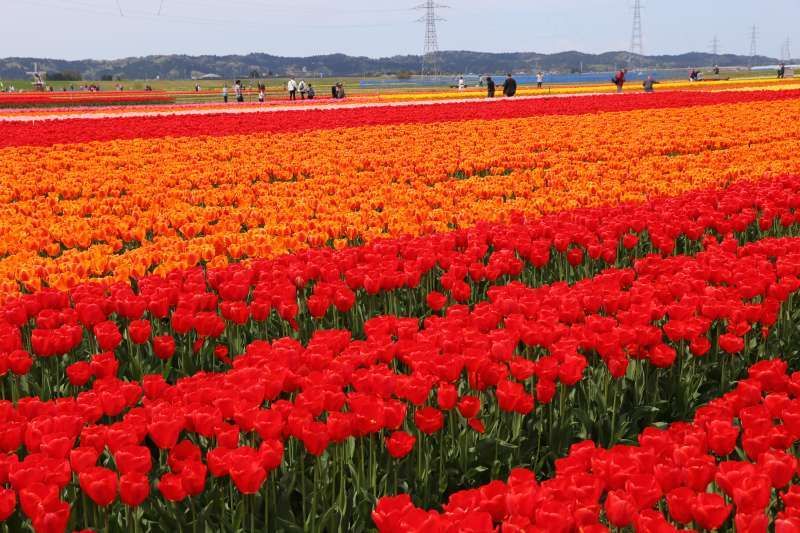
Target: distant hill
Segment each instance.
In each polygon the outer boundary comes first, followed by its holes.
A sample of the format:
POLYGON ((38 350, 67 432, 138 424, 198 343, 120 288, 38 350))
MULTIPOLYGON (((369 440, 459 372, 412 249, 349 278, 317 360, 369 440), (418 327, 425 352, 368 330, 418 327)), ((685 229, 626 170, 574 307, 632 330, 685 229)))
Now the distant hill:
MULTIPOLYGON (((88 80, 96 80, 111 76, 127 79, 184 79, 207 74, 215 74, 225 78, 246 77, 255 72, 261 77, 272 75, 302 75, 323 74, 327 76, 362 76, 393 75, 405 72, 418 72, 421 65, 421 56, 409 55, 380 58, 357 57, 335 54, 306 57, 283 57, 260 53, 245 55, 212 56, 161 55, 110 60, 83 60, 71 61, 30 57, 24 58, 15 57, 0 59, 0 79, 22 79, 36 62, 39 68, 50 73, 71 73, 79 75, 88 80)), ((552 54, 539 54, 530 52, 508 53, 488 53, 464 51, 445 51, 440 54, 441 70, 446 73, 529 72, 537 67, 547 71, 572 72, 581 69, 585 71, 608 71, 625 64, 629 53, 620 51, 592 54, 570 51, 552 54)), ((707 67, 717 63, 720 67, 778 63, 777 59, 763 56, 751 57, 728 54, 717 56, 706 53, 693 52, 679 55, 640 56, 637 60, 637 66, 648 68, 674 68, 707 67)))

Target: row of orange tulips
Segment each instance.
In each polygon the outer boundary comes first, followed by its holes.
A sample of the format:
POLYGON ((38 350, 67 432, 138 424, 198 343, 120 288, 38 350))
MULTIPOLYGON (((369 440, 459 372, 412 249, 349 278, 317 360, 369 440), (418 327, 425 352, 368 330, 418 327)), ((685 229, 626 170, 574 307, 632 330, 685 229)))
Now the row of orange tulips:
POLYGON ((163 272, 204 263, 215 266, 254 257, 270 257, 289 251, 328 244, 338 246, 402 234, 425 234, 469 226, 480 220, 505 220, 515 210, 534 216, 577 207, 633 201, 775 174, 800 172, 800 154, 792 148, 800 137, 800 125, 783 117, 800 111, 800 99, 772 102, 598 114, 369 127, 291 134, 118 141, 49 147, 19 147, 0 150, 0 180, 8 185, 0 194, 0 295, 47 286, 64 288, 88 279, 126 279, 152 271, 163 272))

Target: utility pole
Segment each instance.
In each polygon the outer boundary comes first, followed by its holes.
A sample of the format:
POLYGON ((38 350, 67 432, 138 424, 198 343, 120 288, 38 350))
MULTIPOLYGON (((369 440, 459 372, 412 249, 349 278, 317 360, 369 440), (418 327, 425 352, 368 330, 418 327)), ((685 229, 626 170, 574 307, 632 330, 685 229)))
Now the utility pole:
POLYGON ((644 53, 643 50, 643 36, 641 10, 641 0, 635 0, 634 7, 634 14, 630 50, 628 61, 628 67, 633 69, 635 61, 635 56, 638 55, 640 60, 644 53))
POLYGON ((449 7, 437 3, 433 0, 427 0, 426 2, 415 7, 414 9, 425 11, 425 15, 416 21, 419 22, 424 22, 426 26, 421 73, 424 77, 425 74, 437 75, 440 74, 438 37, 436 23, 446 20, 437 16, 436 10, 449 7))
POLYGON ((756 25, 753 25, 751 29, 750 40, 750 67, 755 66, 755 63, 757 54, 757 50, 758 30, 756 25))

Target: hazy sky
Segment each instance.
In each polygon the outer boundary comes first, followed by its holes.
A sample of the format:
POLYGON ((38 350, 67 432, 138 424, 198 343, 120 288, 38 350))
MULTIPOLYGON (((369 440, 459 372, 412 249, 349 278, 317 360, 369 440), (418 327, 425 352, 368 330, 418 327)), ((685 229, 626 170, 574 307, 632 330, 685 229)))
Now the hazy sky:
MULTIPOLYGON (((281 55, 307 55, 336 52, 373 57, 422 52, 424 25, 414 21, 423 14, 409 8, 423 0, 162 0, 151 0, 0 0, 0 56, 30 56, 73 59, 88 58, 113 58, 165 53, 212 54, 263 52, 281 55)), ((442 50, 511 51, 552 52, 570 50, 597 52, 630 48, 633 0, 441 0, 451 7, 440 12, 447 20, 439 24, 439 43, 442 50)), ((714 34, 718 35, 721 53, 749 54, 751 25, 759 27, 758 54, 780 57, 782 43, 796 34, 800 17, 800 0, 645 0, 643 9, 644 47, 645 54, 709 51, 714 34)), ((800 56, 800 33, 797 40, 795 56, 800 56)))

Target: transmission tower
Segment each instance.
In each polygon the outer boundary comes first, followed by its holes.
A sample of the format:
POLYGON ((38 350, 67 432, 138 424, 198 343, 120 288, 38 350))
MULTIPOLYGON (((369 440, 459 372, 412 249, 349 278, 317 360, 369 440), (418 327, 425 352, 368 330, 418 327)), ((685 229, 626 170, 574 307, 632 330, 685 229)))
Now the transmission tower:
POLYGON ((433 0, 427 0, 426 2, 415 7, 416 10, 425 10, 425 15, 416 21, 425 23, 426 29, 422 62, 421 74, 438 75, 440 72, 438 39, 436 23, 446 20, 437 16, 436 10, 449 7, 437 3, 433 0))
POLYGON ((787 37, 787 38, 782 44, 781 49, 781 53, 780 57, 783 62, 787 62, 791 60, 791 39, 787 37))
POLYGON ((643 38, 641 10, 642 8, 640 0, 635 0, 634 7, 634 12, 631 42, 628 63, 629 68, 633 68, 637 54, 640 60, 644 53, 643 48, 643 38))
POLYGON ((750 38, 750 65, 751 67, 755 65, 755 63, 757 52, 758 30, 756 25, 753 25, 751 29, 750 38))
POLYGON ((710 44, 711 52, 715 59, 716 61, 716 59, 719 54, 719 40, 717 35, 716 34, 710 44))

